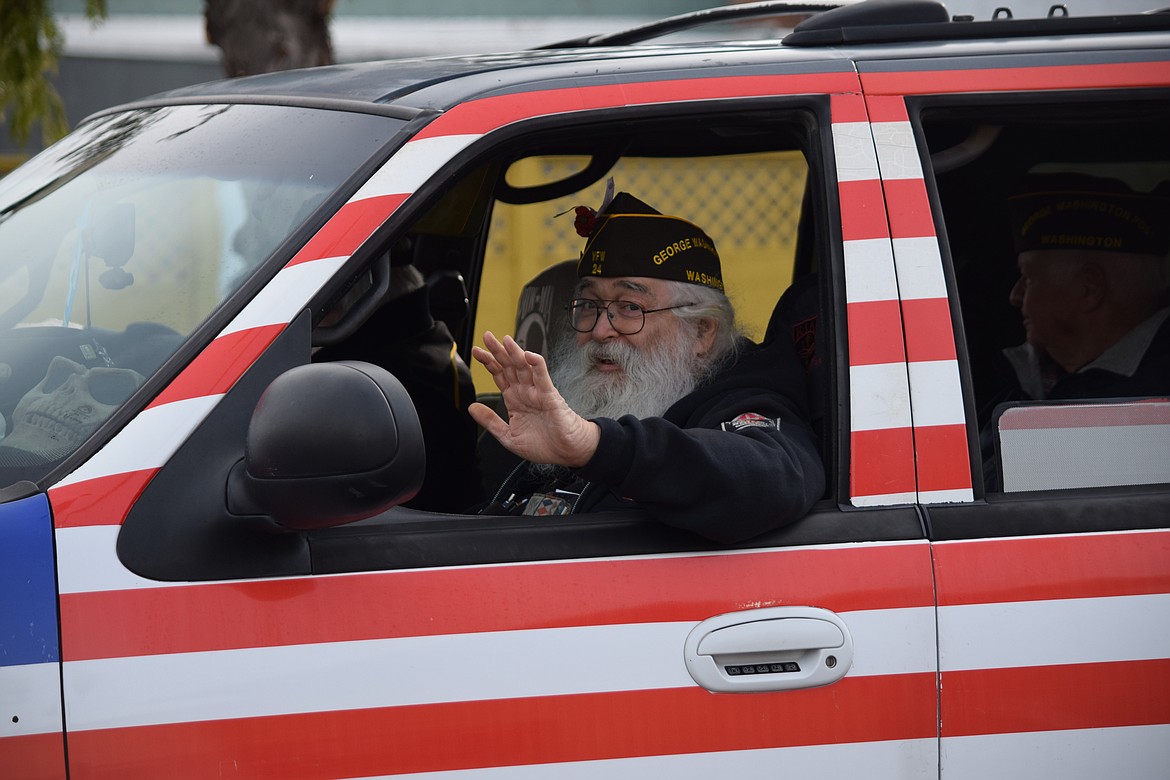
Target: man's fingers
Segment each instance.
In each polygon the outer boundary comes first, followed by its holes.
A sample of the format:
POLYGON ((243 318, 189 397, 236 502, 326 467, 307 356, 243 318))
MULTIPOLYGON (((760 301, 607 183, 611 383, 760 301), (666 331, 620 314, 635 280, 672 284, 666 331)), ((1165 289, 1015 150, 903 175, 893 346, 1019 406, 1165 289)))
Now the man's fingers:
POLYGON ((502 342, 489 331, 484 332, 484 345, 491 356, 503 369, 527 368, 527 363, 524 357, 525 352, 511 336, 505 336, 502 342))
POLYGON ((473 346, 471 352, 473 358, 484 366, 490 373, 495 374, 500 370, 500 365, 491 354, 487 350, 477 346, 473 346))
POLYGON ((510 361, 509 354, 504 344, 490 331, 485 331, 483 340, 485 347, 490 354, 501 366, 506 368, 510 361))
POLYGON ((510 357, 514 360, 523 360, 525 352, 521 346, 516 342, 512 336, 506 335, 503 340, 502 345, 510 357))
POLYGON ((525 356, 531 371, 532 381, 535 387, 542 392, 551 392, 559 394, 559 391, 554 386, 544 357, 538 353, 528 352, 525 356))
POLYGON ((491 331, 484 331, 484 343, 487 349, 478 351, 473 346, 473 354, 491 373, 498 388, 502 391, 509 387, 519 384, 529 384, 531 380, 524 350, 509 336, 505 336, 502 342, 491 331))
POLYGON ((468 410, 471 417, 486 431, 499 441, 508 432, 508 425, 494 410, 482 403, 476 402, 470 405, 468 410))
POLYGON ((536 387, 542 391, 555 391, 548 373, 547 365, 543 357, 535 353, 524 350, 512 336, 506 334, 501 341, 491 331, 484 331, 484 344, 486 348, 472 347, 472 356, 485 367, 493 377, 498 388, 502 391, 510 387, 527 385, 536 387))
POLYGON ((494 353, 496 353, 498 349, 502 347, 502 344, 492 331, 489 330, 484 332, 484 336, 483 338, 485 346, 494 353))
POLYGON ((506 335, 503 340, 502 345, 506 356, 501 361, 510 372, 509 377, 517 382, 525 384, 529 383, 530 379, 529 369, 525 351, 512 337, 506 335))
POLYGON ((477 346, 472 346, 472 357, 477 361, 484 366, 491 376, 498 390, 502 392, 510 385, 504 375, 504 369, 491 353, 484 349, 477 346))

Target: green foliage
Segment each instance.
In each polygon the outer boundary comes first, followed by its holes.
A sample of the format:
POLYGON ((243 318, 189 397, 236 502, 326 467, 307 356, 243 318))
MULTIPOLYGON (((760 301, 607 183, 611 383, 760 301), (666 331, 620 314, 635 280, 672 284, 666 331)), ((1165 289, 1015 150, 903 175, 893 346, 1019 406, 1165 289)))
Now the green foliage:
MULTIPOLYGON (((51 11, 48 0, 4 0, 0 5, 0 119, 9 123, 9 135, 19 144, 26 142, 34 125, 40 120, 43 140, 46 144, 64 135, 68 130, 63 102, 50 79, 57 71, 57 64, 63 50, 64 40, 51 11)), ((86 0, 86 16, 95 22, 106 17, 106 0, 86 0)))

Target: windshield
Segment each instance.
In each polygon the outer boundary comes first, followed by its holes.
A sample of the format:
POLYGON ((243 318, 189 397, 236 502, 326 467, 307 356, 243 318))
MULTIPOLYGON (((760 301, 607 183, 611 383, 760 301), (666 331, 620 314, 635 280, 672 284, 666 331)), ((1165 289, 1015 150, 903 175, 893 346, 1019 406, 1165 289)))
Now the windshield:
POLYGON ((139 109, 95 119, 0 181, 0 488, 22 479, 38 481, 93 434, 276 249, 319 206, 402 127, 399 120, 364 114, 264 105, 191 105, 139 109))

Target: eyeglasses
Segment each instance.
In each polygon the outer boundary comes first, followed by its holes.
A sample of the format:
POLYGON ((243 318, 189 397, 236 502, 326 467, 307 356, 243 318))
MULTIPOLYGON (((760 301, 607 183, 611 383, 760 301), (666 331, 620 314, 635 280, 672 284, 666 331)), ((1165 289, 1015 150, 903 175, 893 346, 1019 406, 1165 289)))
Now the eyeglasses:
POLYGON ((602 311, 605 311, 610 325, 617 333, 624 335, 633 335, 638 333, 644 328, 646 315, 658 312, 672 310, 694 305, 694 303, 687 303, 655 309, 647 309, 635 302, 619 300, 608 301, 584 298, 571 300, 565 308, 568 313, 571 327, 576 331, 582 333, 591 333, 596 326, 602 311))

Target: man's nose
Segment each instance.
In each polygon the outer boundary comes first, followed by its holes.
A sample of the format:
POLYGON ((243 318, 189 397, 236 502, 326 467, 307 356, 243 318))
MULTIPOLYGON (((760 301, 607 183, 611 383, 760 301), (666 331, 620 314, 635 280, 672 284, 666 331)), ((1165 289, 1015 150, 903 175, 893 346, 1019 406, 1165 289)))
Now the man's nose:
POLYGON ((600 312, 598 320, 590 334, 593 339, 597 341, 608 341, 621 335, 614 328, 608 312, 604 310, 600 312))
POLYGON ((1019 276, 1009 292, 1009 302, 1017 309, 1022 308, 1024 287, 1025 283, 1024 277, 1019 276))

